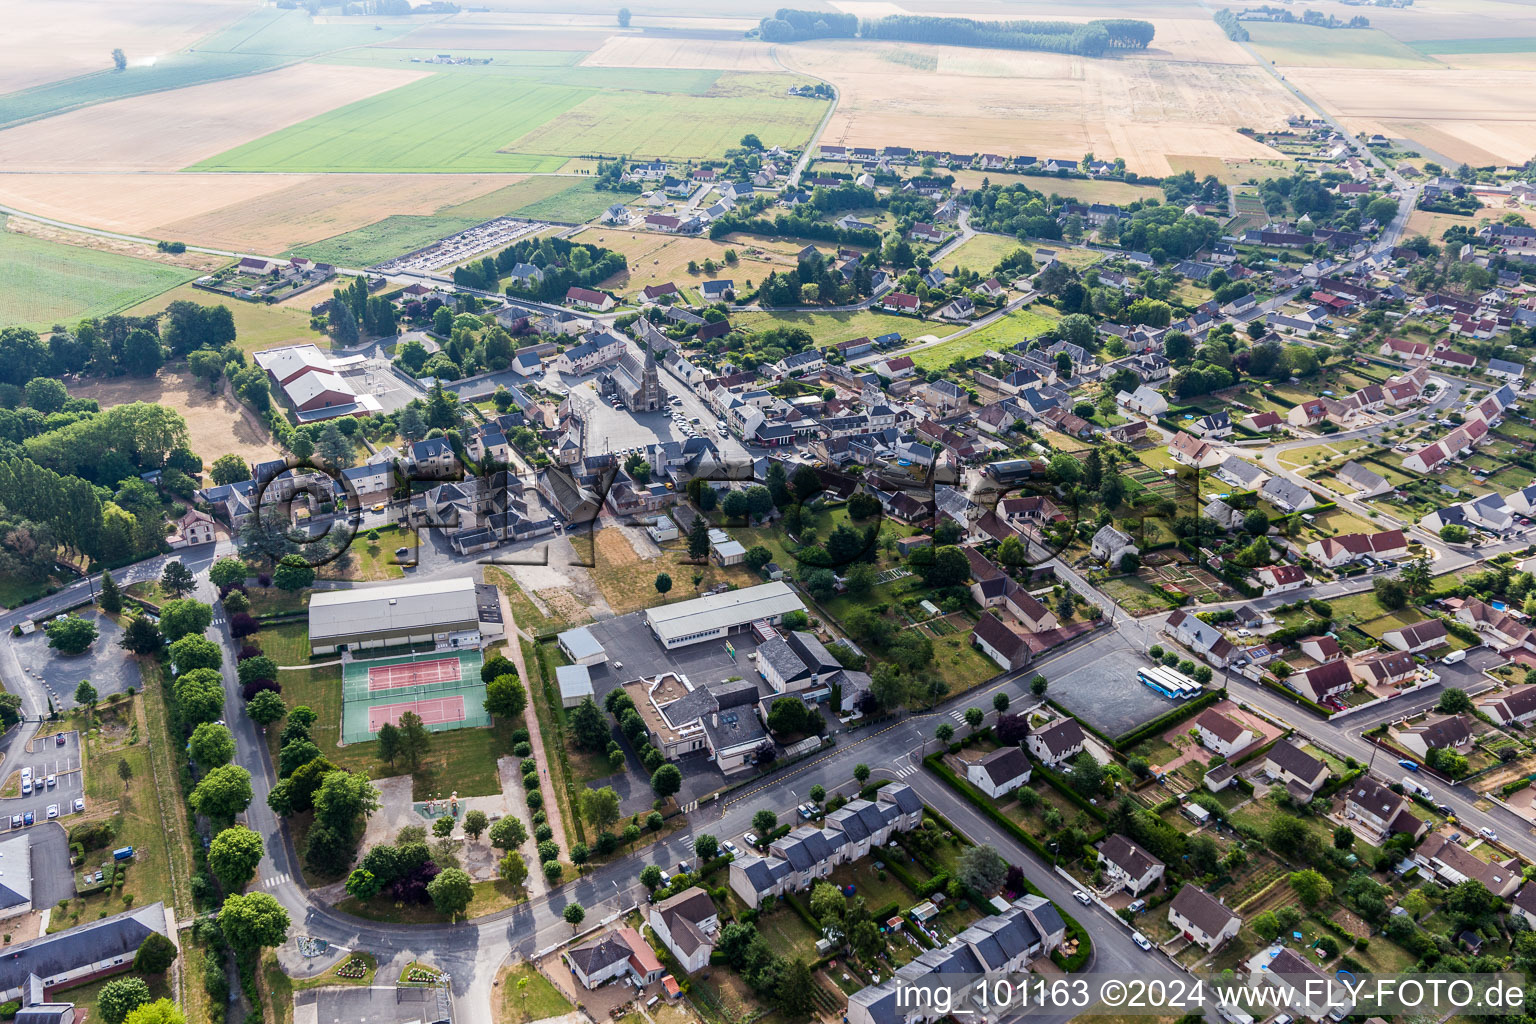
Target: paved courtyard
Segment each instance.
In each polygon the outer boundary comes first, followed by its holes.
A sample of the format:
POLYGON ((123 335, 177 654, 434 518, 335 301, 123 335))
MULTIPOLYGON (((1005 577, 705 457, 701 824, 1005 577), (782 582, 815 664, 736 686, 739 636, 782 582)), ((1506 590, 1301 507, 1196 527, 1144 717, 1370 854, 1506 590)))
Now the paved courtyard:
POLYGON ((136 661, 126 655, 118 645, 123 631, 116 623, 92 607, 85 607, 73 613, 94 622, 100 635, 82 655, 64 655, 50 649, 41 625, 34 633, 13 638, 12 644, 22 671, 40 681, 53 698, 56 708, 63 709, 75 707, 73 695, 80 681, 89 679, 101 698, 126 691, 130 687, 140 688, 141 678, 136 661))
POLYGON ((1136 679, 1136 670, 1153 664, 1143 654, 1127 649, 1111 649, 1101 644, 1105 649, 1097 658, 1063 676, 1049 678, 1048 696, 1071 712, 1110 737, 1116 737, 1172 709, 1174 702, 1157 694, 1136 679))

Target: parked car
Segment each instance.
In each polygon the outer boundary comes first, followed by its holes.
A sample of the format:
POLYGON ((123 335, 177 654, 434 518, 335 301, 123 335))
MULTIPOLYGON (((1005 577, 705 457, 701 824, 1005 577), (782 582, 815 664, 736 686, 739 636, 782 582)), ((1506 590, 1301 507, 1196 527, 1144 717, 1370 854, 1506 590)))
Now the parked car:
POLYGON ((33 811, 28 811, 24 813, 23 819, 26 826, 32 826, 35 821, 35 817, 33 811))
POLYGON ((670 873, 663 868, 660 874, 661 880, 660 886, 664 888, 670 885, 671 877, 670 873))
POLYGON ((66 738, 65 734, 61 733, 56 735, 56 746, 65 746, 66 742, 66 738))
POLYGON ((727 840, 721 843, 721 850, 732 857, 739 857, 741 854, 740 848, 731 840, 727 840))
POLYGON ((33 784, 31 780, 24 778, 22 781, 22 795, 25 796, 31 795, 33 791, 33 784))
POLYGON ((49 774, 46 778, 46 784, 47 788, 53 788, 57 785, 56 774, 49 774))
POLYGON ((395 550, 395 555, 402 558, 407 557, 410 553, 410 549, 407 547, 400 547, 395 550))
POLYGON ((1131 914, 1139 914, 1146 910, 1146 901, 1142 899, 1136 899, 1126 907, 1131 914))
POLYGON ((693 874, 693 869, 689 861, 684 860, 679 862, 677 866, 677 870, 679 874, 693 874))
POLYGON ((1406 759, 1402 759, 1397 762, 1400 766, 1410 771, 1417 772, 1419 769, 1419 765, 1415 762, 1406 759))
POLYGON ((85 802, 83 797, 77 797, 74 801, 73 806, 75 813, 83 813, 85 810, 85 802))
POLYGON ((1146 951, 1152 951, 1152 944, 1147 938, 1138 931, 1132 933, 1132 940, 1141 948, 1146 951))
POLYGON ((59 805, 56 803, 47 806, 46 817, 51 820, 56 819, 59 815, 59 805))
POLYGON ((757 847, 760 841, 754 833, 749 831, 743 835, 743 840, 749 847, 757 847))
POLYGON ((1493 841, 1498 841, 1498 835, 1493 829, 1486 827, 1481 827, 1479 830, 1479 834, 1486 839, 1493 841))
POLYGON ((1092 901, 1088 894, 1081 890, 1074 890, 1072 894, 1074 898, 1080 903, 1085 906, 1091 905, 1092 901))
POLYGON ((22 827, 23 821, 22 814, 11 815, 10 823, 12 828, 18 828, 22 827))

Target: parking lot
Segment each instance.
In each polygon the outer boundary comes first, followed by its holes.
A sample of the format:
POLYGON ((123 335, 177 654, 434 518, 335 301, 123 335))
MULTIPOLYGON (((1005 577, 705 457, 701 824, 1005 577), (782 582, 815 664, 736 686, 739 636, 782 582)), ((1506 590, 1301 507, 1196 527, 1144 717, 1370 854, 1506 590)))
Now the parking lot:
POLYGON ((35 789, 30 795, 0 799, 0 815, 4 829, 11 829, 14 817, 33 813, 35 824, 47 821, 47 807, 57 804, 59 819, 66 819, 74 813, 74 801, 84 796, 78 733, 70 732, 36 739, 33 744, 34 752, 20 752, 13 762, 7 764, 6 781, 10 782, 25 768, 31 768, 35 789), (55 786, 48 787, 45 780, 51 775, 55 778, 55 786), (58 736, 64 739, 64 745, 57 744, 58 736))
MULTIPOLYGON (((1095 659, 1062 676, 1051 676, 1049 684, 1049 697, 1109 737, 1116 737, 1172 709, 1176 702, 1159 695, 1137 679, 1137 670, 1152 664, 1143 654, 1129 649, 1107 649, 1095 659)), ((1106 645, 1095 645, 1095 650, 1106 645)))
POLYGON ((101 698, 124 692, 129 688, 141 686, 141 677, 135 659, 125 657, 118 644, 122 631, 114 621, 90 608, 83 608, 74 613, 92 621, 98 629, 98 639, 80 655, 62 655, 48 648, 46 636, 41 627, 31 633, 13 638, 12 645, 22 671, 40 681, 52 697, 55 708, 64 709, 76 706, 73 695, 81 680, 89 680, 101 698))

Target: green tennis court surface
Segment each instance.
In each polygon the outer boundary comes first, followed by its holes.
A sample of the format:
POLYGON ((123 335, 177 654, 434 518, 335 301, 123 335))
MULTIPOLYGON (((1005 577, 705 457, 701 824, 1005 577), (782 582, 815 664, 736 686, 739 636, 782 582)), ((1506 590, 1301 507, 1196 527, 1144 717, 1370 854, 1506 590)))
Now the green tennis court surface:
POLYGON ((430 732, 490 725, 489 716, 484 710, 485 686, 480 675, 483 659, 480 651, 450 650, 374 659, 349 659, 343 663, 342 743, 371 741, 385 722, 396 723, 405 712, 416 713, 430 732))

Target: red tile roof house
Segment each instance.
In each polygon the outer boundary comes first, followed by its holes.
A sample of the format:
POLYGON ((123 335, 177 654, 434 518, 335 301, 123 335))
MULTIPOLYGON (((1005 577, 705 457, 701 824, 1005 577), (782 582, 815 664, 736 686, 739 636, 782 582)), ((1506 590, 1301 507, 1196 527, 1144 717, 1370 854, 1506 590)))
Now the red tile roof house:
POLYGON ((943 231, 930 224, 922 222, 915 222, 909 232, 910 239, 934 243, 941 242, 944 236, 943 231))
POLYGON ((1378 558, 1395 558, 1407 554, 1407 542, 1401 529, 1380 532, 1375 534, 1351 534, 1325 538, 1309 545, 1306 550, 1315 563, 1331 569, 1368 555, 1378 558))
POLYGON ((650 303, 668 295, 675 296, 679 295, 679 290, 671 281, 663 284, 645 286, 642 292, 643 298, 650 303))
POLYGON ((1298 566, 1278 565, 1259 568, 1254 573, 1264 587, 1266 595, 1285 592, 1298 589, 1308 582, 1305 571, 1298 566))
POLYGON ((904 293, 893 292, 882 298, 880 305, 882 309, 890 312, 905 313, 916 313, 920 307, 920 301, 917 296, 904 293))
POLYGON ((607 294, 590 289, 578 287, 573 287, 568 290, 565 300, 565 304, 600 312, 605 312, 613 307, 615 303, 614 299, 607 294))

